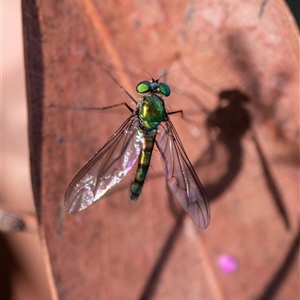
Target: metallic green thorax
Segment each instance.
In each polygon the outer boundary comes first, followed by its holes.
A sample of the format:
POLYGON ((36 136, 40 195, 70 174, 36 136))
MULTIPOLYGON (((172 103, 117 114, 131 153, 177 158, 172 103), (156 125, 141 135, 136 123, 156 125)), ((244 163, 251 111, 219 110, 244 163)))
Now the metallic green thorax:
POLYGON ((161 98, 155 94, 151 94, 141 98, 139 105, 138 110, 141 127, 146 131, 157 129, 158 125, 166 118, 166 113, 164 103, 162 99, 163 98, 161 98))
POLYGON ((166 112, 163 100, 156 93, 151 93, 143 97, 142 97, 138 105, 137 114, 140 121, 141 129, 140 129, 143 136, 143 140, 142 149, 138 159, 138 165, 134 181, 132 182, 130 190, 130 200, 137 200, 141 192, 149 167, 153 149, 157 132, 157 128, 162 121, 166 119, 166 112))

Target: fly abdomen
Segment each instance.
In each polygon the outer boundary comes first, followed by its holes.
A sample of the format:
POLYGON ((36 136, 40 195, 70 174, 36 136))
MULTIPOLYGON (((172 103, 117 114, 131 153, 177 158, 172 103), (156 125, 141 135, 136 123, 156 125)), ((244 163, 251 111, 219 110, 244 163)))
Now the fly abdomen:
POLYGON ((147 165, 142 165, 138 164, 138 166, 134 180, 131 185, 130 192, 129 196, 131 200, 137 200, 141 193, 144 182, 149 168, 149 164, 147 165))
POLYGON ((150 164, 156 133, 155 131, 155 134, 151 134, 145 133, 144 136, 144 140, 142 149, 138 159, 138 166, 136 171, 134 180, 131 185, 130 190, 129 196, 131 200, 137 200, 141 193, 143 185, 147 175, 150 164))

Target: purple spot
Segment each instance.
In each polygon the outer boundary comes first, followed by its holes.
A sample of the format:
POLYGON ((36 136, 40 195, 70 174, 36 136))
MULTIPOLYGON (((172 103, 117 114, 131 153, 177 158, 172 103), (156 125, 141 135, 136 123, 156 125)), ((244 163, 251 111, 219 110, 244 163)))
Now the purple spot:
POLYGON ((224 273, 228 274, 236 271, 238 267, 238 263, 236 259, 234 257, 227 254, 222 254, 218 256, 217 263, 219 267, 224 273))

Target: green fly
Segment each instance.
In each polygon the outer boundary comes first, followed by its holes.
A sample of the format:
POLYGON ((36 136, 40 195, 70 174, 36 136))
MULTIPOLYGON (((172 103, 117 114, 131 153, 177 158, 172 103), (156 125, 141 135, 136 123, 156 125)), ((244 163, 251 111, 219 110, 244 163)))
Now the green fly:
POLYGON ((169 117, 172 112, 167 113, 163 97, 167 97, 172 93, 168 85, 153 79, 149 81, 141 81, 136 87, 137 92, 144 95, 137 101, 126 91, 127 95, 135 102, 137 108, 133 109, 125 102, 118 105, 124 105, 130 110, 131 114, 127 119, 107 142, 79 172, 71 182, 65 194, 65 205, 68 213, 75 213, 83 210, 104 196, 106 192, 121 182, 131 169, 137 165, 135 175, 130 187, 129 194, 131 200, 137 200, 141 193, 148 171, 154 146, 158 148, 163 161, 166 180, 170 189, 183 208, 199 228, 205 228, 209 225, 210 217, 210 211, 208 201, 203 187, 192 165, 187 156, 177 133, 169 117))

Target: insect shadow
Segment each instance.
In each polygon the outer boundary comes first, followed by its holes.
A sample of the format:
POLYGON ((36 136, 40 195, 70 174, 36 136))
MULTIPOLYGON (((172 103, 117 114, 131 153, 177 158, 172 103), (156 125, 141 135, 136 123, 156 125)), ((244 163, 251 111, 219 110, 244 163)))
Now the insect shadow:
MULTIPOLYGON (((205 125, 210 143, 206 150, 194 164, 196 169, 212 166, 215 164, 225 164, 224 171, 220 177, 217 173, 216 179, 209 183, 204 185, 210 202, 215 200, 219 197, 233 184, 242 168, 244 151, 242 145, 242 139, 248 134, 254 144, 258 156, 266 186, 283 221, 286 228, 290 230, 290 223, 281 192, 272 173, 266 156, 262 149, 261 145, 252 125, 252 117, 249 109, 250 99, 246 94, 237 89, 233 88, 220 91, 217 95, 218 99, 217 107, 214 110, 210 111, 197 99, 195 95, 189 94, 189 98, 197 105, 206 116, 205 125), (223 148, 226 154, 218 155, 218 149, 223 148)), ((191 77, 191 80, 197 83, 201 88, 205 87, 210 94, 213 89, 206 88, 204 84, 197 79, 191 77)), ((188 69, 184 69, 184 73, 188 73, 188 69)), ((189 73, 188 76, 193 77, 189 73)))

